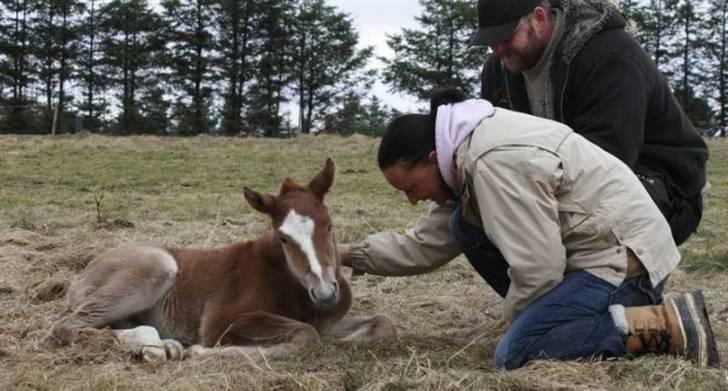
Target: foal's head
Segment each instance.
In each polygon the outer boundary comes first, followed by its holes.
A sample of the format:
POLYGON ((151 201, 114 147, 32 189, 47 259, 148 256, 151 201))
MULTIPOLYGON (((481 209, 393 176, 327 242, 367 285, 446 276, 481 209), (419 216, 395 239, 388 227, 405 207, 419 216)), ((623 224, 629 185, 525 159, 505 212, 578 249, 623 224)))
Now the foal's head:
POLYGON ((245 188, 245 198, 253 208, 271 216, 276 238, 283 249, 288 267, 292 274, 307 290, 310 298, 316 307, 326 309, 336 305, 339 297, 339 288, 336 278, 338 265, 335 241, 331 220, 323 201, 334 180, 334 164, 331 159, 327 159, 325 166, 306 186, 299 185, 290 178, 285 179, 277 196, 261 193, 245 188))

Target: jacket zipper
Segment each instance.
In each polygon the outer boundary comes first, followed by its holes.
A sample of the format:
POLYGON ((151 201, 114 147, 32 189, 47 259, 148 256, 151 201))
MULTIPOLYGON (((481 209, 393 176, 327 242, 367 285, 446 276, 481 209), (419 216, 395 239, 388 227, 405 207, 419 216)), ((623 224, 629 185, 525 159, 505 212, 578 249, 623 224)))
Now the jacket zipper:
POLYGON ((566 89, 569 79, 570 71, 570 67, 571 63, 569 62, 567 65, 566 76, 562 89, 561 94, 560 101, 560 115, 561 117, 557 120, 560 122, 565 123, 564 109, 565 93, 566 89))
POLYGON ((515 110, 513 103, 512 104, 511 94, 510 90, 508 73, 504 66, 502 62, 501 63, 501 72, 502 70, 504 76, 503 78, 505 82, 506 93, 509 104, 511 110, 515 110))

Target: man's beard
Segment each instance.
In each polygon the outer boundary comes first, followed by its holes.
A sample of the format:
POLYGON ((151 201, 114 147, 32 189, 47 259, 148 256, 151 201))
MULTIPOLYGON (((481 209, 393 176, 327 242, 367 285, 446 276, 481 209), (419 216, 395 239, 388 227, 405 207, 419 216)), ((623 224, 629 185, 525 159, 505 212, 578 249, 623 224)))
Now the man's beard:
POLYGON ((547 48, 548 42, 543 42, 538 39, 533 31, 529 31, 529 41, 534 43, 531 46, 522 51, 518 52, 514 62, 508 62, 506 57, 501 59, 501 60, 508 71, 513 74, 521 73, 534 67, 539 61, 547 48))

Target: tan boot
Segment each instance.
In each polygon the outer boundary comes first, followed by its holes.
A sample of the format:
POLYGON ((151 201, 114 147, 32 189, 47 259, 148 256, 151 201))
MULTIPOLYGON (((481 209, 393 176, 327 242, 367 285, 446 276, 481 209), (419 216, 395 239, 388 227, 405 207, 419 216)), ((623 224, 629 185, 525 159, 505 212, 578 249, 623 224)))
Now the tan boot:
POLYGON ((625 344, 626 352, 634 354, 654 353, 671 354, 686 357, 700 367, 719 367, 720 362, 714 337, 705 307, 703 296, 700 291, 689 293, 681 294, 666 300, 662 305, 634 307, 625 307, 625 315, 629 329, 629 335, 625 344))

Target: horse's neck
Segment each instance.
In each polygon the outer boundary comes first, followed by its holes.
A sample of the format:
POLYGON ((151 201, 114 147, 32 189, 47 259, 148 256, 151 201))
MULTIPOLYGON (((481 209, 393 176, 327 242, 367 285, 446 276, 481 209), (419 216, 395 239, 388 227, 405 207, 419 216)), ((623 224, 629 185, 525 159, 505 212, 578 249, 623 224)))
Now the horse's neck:
POLYGON ((275 302, 281 301, 286 302, 288 306, 295 305, 291 300, 292 297, 302 297, 305 293, 300 283, 293 275, 289 269, 283 249, 277 238, 271 230, 259 236, 255 241, 255 246, 258 257, 256 258, 259 281, 266 285, 276 287, 270 293, 278 298, 275 302))

